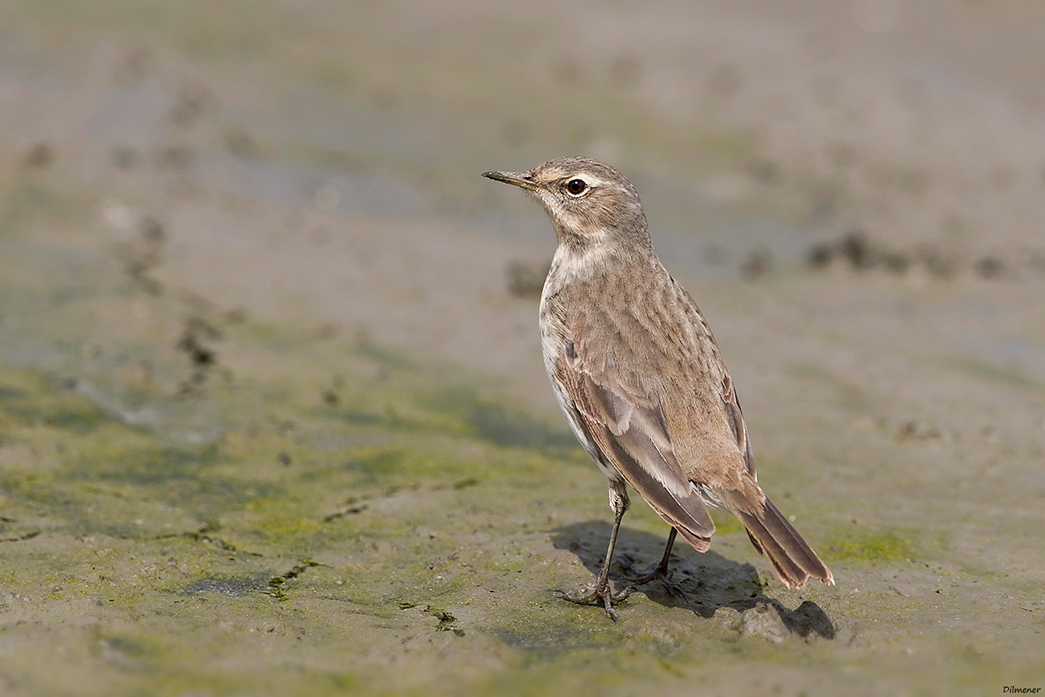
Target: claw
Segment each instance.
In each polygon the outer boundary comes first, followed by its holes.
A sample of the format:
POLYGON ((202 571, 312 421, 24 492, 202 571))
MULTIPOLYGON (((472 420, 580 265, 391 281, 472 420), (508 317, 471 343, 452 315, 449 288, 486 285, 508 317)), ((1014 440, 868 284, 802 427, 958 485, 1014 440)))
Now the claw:
POLYGON ((670 573, 664 571, 658 567, 649 573, 634 577, 630 576, 621 576, 622 579, 635 586, 639 586, 647 584, 653 581, 659 581, 672 597, 680 597, 684 602, 689 603, 688 598, 683 590, 679 585, 672 582, 670 573))
MULTIPOLYGON (((639 586, 644 585, 653 581, 659 581, 672 597, 680 597, 683 601, 688 603, 688 599, 685 593, 680 586, 671 581, 671 574, 667 566, 667 555, 665 555, 665 559, 657 566, 647 573, 636 576, 620 576, 621 579, 635 586, 639 586)), ((621 561, 626 566, 628 571, 633 571, 634 567, 630 560, 622 556, 621 561)))
POLYGON ((612 606, 625 600, 634 590, 630 585, 614 594, 611 589, 608 581, 596 587, 592 593, 582 596, 576 596, 569 594, 562 590, 555 591, 560 598, 576 604, 592 605, 601 603, 604 607, 605 613, 608 618, 617 623, 618 617, 612 606))

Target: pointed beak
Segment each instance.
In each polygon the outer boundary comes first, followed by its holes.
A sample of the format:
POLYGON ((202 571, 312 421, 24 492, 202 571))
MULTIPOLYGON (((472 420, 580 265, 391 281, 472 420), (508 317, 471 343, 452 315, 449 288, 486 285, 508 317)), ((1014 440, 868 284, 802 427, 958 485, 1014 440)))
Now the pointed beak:
POLYGON ((497 181, 516 186, 532 191, 535 191, 543 187, 539 184, 528 178, 526 173, 505 172, 495 171, 490 171, 482 174, 481 176, 497 181))

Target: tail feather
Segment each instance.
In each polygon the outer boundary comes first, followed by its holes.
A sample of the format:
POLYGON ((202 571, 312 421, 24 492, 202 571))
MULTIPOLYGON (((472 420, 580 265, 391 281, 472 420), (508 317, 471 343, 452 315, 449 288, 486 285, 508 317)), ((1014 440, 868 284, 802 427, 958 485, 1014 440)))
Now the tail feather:
POLYGON ((768 558, 783 583, 790 588, 802 588, 809 578, 815 578, 827 585, 834 585, 832 573, 770 501, 767 497, 763 510, 758 514, 737 510, 733 511, 744 526, 752 543, 759 552, 768 558))

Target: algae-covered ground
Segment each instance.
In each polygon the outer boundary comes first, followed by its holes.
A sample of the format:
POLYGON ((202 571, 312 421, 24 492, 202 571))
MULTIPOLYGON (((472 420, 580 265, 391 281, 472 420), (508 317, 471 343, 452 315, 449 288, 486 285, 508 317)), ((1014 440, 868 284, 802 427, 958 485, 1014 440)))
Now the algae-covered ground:
MULTIPOLYGON (((1040 8, 1031 2, 992 9, 939 1, 909 10, 892 3, 734 3, 517 5, 284 3, 26 2, 0 8, 0 693, 13 695, 436 694, 1001 694, 1004 686, 1045 688, 1045 242, 1045 152, 1034 76, 1042 73, 1040 8), (743 399, 762 485, 834 571, 837 586, 785 590, 734 519, 721 516, 710 553, 677 547, 671 564, 681 595, 651 583, 618 606, 619 622, 555 597, 591 585, 612 523, 603 478, 578 447, 557 411, 541 367, 533 290, 554 243, 537 207, 477 176, 488 168, 521 169, 565 153, 595 154, 625 168, 644 194, 657 248, 709 317, 743 399)), ((637 497, 621 531, 615 577, 655 563, 667 528, 637 497)))

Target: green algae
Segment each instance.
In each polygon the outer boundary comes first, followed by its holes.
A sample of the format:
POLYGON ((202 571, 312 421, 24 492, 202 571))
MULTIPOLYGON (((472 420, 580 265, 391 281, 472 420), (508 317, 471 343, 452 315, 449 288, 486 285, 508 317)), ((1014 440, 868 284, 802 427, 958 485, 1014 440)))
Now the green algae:
POLYGON ((830 539, 822 544, 824 558, 830 561, 853 561, 863 563, 896 563, 909 562, 916 554, 909 534, 894 530, 887 530, 883 532, 875 532, 850 526, 844 529, 844 536, 830 539))
POLYGON ((9 432, 13 429, 31 429, 39 427, 49 427, 59 431, 65 430, 77 435, 82 435, 98 427, 105 418, 104 413, 98 406, 82 395, 52 389, 53 378, 44 374, 1 371, 0 376, 0 427, 9 432))

